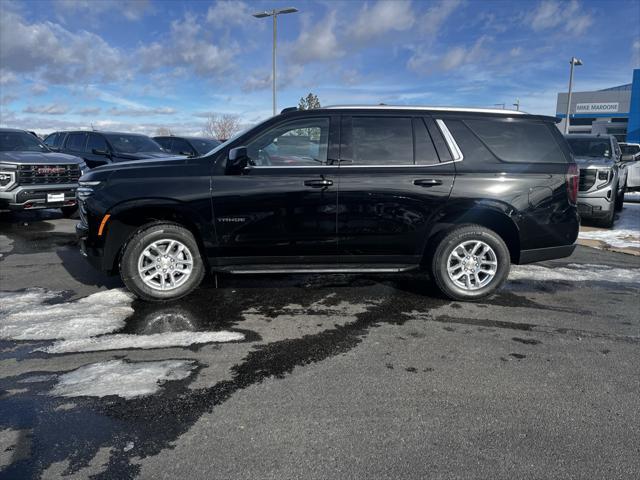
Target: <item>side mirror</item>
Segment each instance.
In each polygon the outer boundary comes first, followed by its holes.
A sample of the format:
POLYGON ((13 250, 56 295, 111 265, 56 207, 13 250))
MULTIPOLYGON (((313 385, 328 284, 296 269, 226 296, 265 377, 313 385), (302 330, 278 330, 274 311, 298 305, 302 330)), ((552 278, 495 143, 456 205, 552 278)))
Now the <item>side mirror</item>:
POLYGON ((632 154, 628 154, 630 155, 622 155, 621 160, 621 161, 626 162, 630 162, 634 161, 634 155, 632 154))
POLYGON ((96 155, 109 156, 110 154, 111 153, 107 150, 97 149, 92 149, 92 153, 96 155))
POLYGON ((229 174, 237 174, 241 173, 244 168, 248 165, 249 158, 248 157, 247 148, 243 146, 237 147, 230 150, 228 155, 228 159, 226 167, 226 172, 229 174))

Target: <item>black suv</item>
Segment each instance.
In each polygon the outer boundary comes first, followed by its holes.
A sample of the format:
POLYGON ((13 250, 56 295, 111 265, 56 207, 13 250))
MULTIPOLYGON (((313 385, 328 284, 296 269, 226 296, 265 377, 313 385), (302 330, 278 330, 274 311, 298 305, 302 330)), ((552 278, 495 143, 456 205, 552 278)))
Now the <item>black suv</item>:
POLYGON ((501 110, 413 107, 325 107, 307 111, 287 110, 220 145, 206 156, 133 162, 98 168, 82 176, 78 193, 82 221, 76 226, 83 251, 94 266, 109 272, 119 271, 126 286, 143 300, 167 300, 182 297, 198 286, 207 270, 239 274, 319 272, 402 272, 426 268, 439 288, 451 299, 474 300, 490 294, 507 279, 511 263, 520 264, 568 256, 574 251, 579 225, 577 210, 578 171, 567 144, 551 118, 501 110))
POLYGON ((162 146, 165 151, 178 155, 184 155, 192 157, 205 155, 206 154, 222 143, 212 138, 200 137, 180 137, 170 135, 172 136, 157 136, 152 138, 162 146))
POLYGON ((44 143, 52 150, 82 157, 89 168, 105 165, 110 163, 153 158, 165 158, 174 156, 163 150, 159 144, 147 136, 139 134, 112 132, 86 131, 69 131, 65 132, 55 132, 46 137, 44 143))

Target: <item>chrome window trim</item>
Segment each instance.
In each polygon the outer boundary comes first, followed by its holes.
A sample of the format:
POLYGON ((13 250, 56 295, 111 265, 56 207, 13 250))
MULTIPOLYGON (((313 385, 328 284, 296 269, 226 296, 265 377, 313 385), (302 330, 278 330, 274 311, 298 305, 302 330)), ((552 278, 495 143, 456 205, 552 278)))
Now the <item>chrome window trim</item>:
POLYGON ((454 162, 458 162, 463 160, 464 156, 461 151, 454 138, 445 123, 442 119, 434 119, 439 128, 451 152, 454 162))

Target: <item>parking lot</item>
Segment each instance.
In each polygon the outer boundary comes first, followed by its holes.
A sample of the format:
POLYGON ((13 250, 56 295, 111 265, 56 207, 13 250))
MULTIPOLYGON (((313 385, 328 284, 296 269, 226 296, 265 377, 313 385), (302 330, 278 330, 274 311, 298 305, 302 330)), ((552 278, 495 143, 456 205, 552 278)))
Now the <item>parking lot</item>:
POLYGON ((479 303, 458 303, 442 299, 424 275, 321 275, 218 278, 218 289, 210 277, 195 294, 172 304, 146 304, 132 299, 117 279, 93 271, 79 254, 73 231, 74 223, 52 210, 0 215, 0 478, 11 478, 354 478, 637 478, 640 474, 640 378, 637 371, 640 364, 640 257, 580 246, 571 258, 515 268, 502 292, 479 303))

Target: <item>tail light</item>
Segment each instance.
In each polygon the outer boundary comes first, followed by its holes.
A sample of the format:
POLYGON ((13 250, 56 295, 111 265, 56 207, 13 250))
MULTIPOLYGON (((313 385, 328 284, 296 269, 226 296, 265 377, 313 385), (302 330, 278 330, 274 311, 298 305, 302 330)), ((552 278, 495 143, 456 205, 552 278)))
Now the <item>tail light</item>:
POLYGON ((579 184, 579 170, 577 165, 574 163, 569 165, 566 175, 566 182, 568 198, 571 205, 576 205, 577 201, 579 184))

